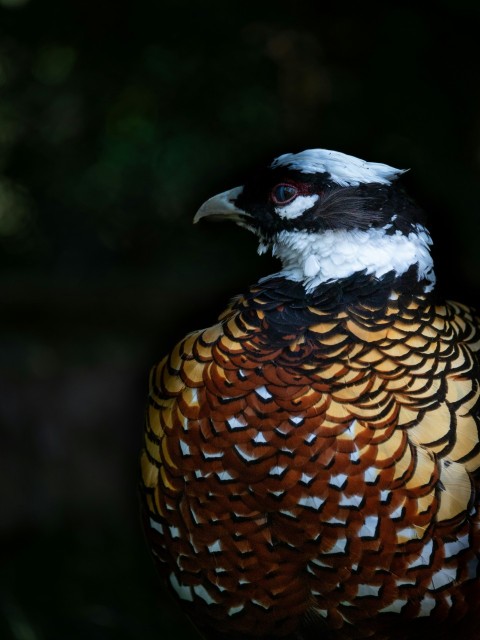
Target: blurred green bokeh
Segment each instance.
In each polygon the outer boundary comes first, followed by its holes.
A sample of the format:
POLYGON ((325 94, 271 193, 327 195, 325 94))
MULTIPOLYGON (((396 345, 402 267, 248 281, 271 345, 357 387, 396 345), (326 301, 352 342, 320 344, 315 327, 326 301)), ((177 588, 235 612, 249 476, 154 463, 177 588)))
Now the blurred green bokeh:
POLYGON ((212 321, 231 296, 275 267, 273 259, 256 257, 254 239, 236 227, 190 224, 195 210, 208 196, 238 184, 251 166, 281 153, 320 145, 412 170, 405 178, 409 189, 429 213, 436 248, 437 270, 447 294, 475 304, 480 285, 478 190, 480 163, 480 6, 474 2, 399 3, 241 2, 109 1, 55 0, 0 0, 0 271, 1 313, 0 494, 0 637, 15 640, 194 638, 194 633, 160 589, 141 536, 136 503, 136 469, 148 369, 181 334, 212 321))

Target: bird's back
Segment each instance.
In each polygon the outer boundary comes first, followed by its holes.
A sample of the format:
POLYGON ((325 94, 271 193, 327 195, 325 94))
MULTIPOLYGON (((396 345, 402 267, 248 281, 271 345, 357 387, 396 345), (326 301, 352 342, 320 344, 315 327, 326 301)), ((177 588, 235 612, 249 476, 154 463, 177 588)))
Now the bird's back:
POLYGON ((160 570, 200 629, 215 630, 215 637, 264 638, 288 636, 324 638, 414 638, 415 628, 423 639, 436 622, 446 635, 450 625, 464 625, 463 638, 480 638, 476 629, 480 606, 480 522, 475 475, 480 464, 479 367, 480 331, 469 309, 456 303, 438 304, 409 282, 413 275, 407 271, 401 280, 362 275, 324 284, 311 291, 279 275, 260 282, 234 301, 215 326, 190 334, 152 371, 142 470, 142 489, 147 537, 160 570))

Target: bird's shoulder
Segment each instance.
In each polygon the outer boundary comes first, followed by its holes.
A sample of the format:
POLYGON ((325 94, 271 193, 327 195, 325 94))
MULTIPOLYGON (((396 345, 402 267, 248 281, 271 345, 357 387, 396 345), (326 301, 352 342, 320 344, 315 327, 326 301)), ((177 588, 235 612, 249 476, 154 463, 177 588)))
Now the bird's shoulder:
MULTIPOLYGON (((305 375, 330 381, 332 389, 344 386, 345 378, 329 377, 329 367, 349 363, 347 368, 380 378, 393 393, 397 386, 405 394, 420 398, 422 382, 449 382, 449 402, 456 396, 465 397, 467 388, 471 389, 479 375, 478 353, 480 349, 480 322, 473 309, 456 302, 433 302, 420 295, 384 295, 348 303, 348 291, 336 292, 336 282, 325 292, 307 296, 299 284, 279 278, 261 282, 251 287, 246 294, 235 297, 213 326, 187 334, 162 361, 151 370, 150 391, 156 397, 172 398, 186 388, 199 389, 220 370, 237 372, 235 376, 229 376, 228 387, 244 386, 244 367, 265 373, 269 365, 297 372, 297 380, 305 375), (408 389, 402 388, 402 380, 408 380, 408 389)), ((437 400, 446 389, 435 389, 437 400)))

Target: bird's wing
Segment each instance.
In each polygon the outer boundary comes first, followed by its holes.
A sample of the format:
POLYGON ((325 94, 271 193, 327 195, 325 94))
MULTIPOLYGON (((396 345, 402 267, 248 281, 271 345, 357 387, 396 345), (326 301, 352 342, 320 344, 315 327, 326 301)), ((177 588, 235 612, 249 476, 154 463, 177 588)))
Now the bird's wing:
MULTIPOLYGON (((480 334, 478 321, 467 307, 454 303, 434 307, 430 323, 412 330, 407 321, 398 322, 388 331, 392 345, 387 351, 392 359, 401 364, 408 364, 413 374, 404 379, 408 383, 402 386, 400 382, 394 392, 399 406, 398 427, 405 430, 415 456, 415 470, 410 481, 411 486, 427 486, 430 482, 435 491, 439 502, 435 517, 437 523, 444 523, 467 515, 474 496, 473 478, 480 465, 480 371, 479 362, 480 334)), ((397 382, 392 381, 389 388, 394 389, 397 382)))

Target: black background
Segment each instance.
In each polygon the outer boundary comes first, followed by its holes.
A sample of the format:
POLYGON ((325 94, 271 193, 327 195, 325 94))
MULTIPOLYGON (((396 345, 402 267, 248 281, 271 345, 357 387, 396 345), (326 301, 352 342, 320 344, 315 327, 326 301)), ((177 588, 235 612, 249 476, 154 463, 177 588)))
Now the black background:
POLYGON ((140 532, 136 495, 136 478, 148 369, 184 333, 212 322, 229 298, 277 266, 271 258, 256 256, 256 239, 234 225, 190 224, 197 207, 209 196, 241 183, 245 170, 267 157, 314 147, 330 148, 411 170, 405 177, 407 188, 428 213, 434 238, 437 272, 447 295, 474 304, 480 287, 479 219, 480 123, 480 9, 476 1, 398 2, 220 2, 40 0, 0 0, 0 536, 0 638, 20 640, 140 639, 195 637, 159 586, 140 532))

